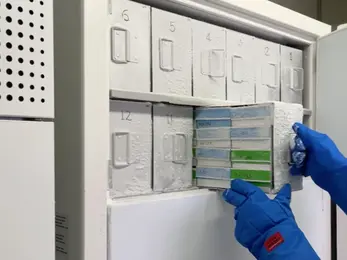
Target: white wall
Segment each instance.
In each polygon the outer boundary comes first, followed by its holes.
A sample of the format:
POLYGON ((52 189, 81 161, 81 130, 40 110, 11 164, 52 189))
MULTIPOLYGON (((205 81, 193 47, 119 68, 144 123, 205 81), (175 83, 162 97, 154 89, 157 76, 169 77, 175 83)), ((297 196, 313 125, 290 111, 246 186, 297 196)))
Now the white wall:
POLYGON ((322 21, 329 24, 336 25, 342 24, 347 22, 347 1, 343 0, 321 0, 322 4, 322 21))
POLYGON ((339 0, 303 0, 305 1, 299 0, 270 0, 270 1, 281 5, 285 7, 293 10, 321 21, 333 25, 338 25, 347 22, 347 17, 346 13, 347 7, 347 1, 339 0))
MULTIPOLYGON (((318 18, 318 0, 272 0, 270 1, 281 5, 285 7, 293 10, 316 19, 318 18)), ((336 0, 334 1, 338 1, 340 0, 336 0)))

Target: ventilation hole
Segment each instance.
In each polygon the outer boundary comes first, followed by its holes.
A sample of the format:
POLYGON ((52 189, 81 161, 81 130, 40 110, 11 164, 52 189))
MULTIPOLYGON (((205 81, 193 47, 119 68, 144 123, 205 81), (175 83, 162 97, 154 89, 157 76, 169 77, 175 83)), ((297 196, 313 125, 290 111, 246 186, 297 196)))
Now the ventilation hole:
POLYGON ((34 90, 35 86, 34 88, 34 85, 30 85, 30 89, 33 90, 34 90))
POLYGON ((11 23, 12 22, 12 18, 9 16, 7 16, 6 19, 7 22, 11 23))
POLYGON ((30 10, 29 13, 31 15, 35 14, 34 13, 33 10, 30 10))
POLYGON ((29 24, 30 27, 34 27, 34 25, 31 21, 29 24))
POLYGON ((21 90, 22 89, 24 88, 24 84, 23 83, 19 83, 18 86, 21 90))
POLYGON ((42 1, 39 2, 41 3, 39 4, 44 5, 44 2, 42 1))
POLYGON ((8 55, 7 57, 6 55, 6 59, 8 62, 12 62, 13 58, 12 60, 12 56, 8 55))
POLYGON ((0 98, 1 100, 1 96, 0 94, 0 98))
POLYGON ((44 38, 39 39, 42 41, 40 42, 44 42, 44 38))
POLYGON ((32 96, 30 99, 31 102, 34 102, 35 100, 32 96))
POLYGON ((41 102, 44 103, 45 103, 45 99, 41 99, 41 102))
POLYGON ((35 1, 33 0, 28 0, 32 3, 35 1))
POLYGON ((6 85, 8 88, 12 88, 13 84, 12 82, 8 81, 6 84, 6 85))
POLYGON ((34 77, 34 73, 32 71, 30 74, 30 77, 34 77))
POLYGON ((22 37, 24 36, 22 32, 19 32, 18 35, 20 38, 24 38, 22 37))
POLYGON ((34 48, 31 47, 29 50, 31 51, 29 52, 34 52, 34 48))
POLYGON ((10 75, 12 74, 12 70, 11 69, 7 69, 6 72, 9 76, 10 75))
POLYGON ((18 7, 18 11, 21 12, 23 12, 23 8, 22 7, 18 7))
POLYGON ((34 65, 34 60, 30 60, 30 64, 33 65, 34 65))
POLYGON ((23 25, 23 20, 19 19, 18 22, 19 25, 23 25))
POLYGON ((42 53, 40 54, 44 54, 44 50, 39 51, 42 53))
POLYGON ((45 89, 45 87, 43 86, 41 86, 41 90, 44 91, 45 89))
POLYGON ((6 32, 7 35, 10 36, 12 35, 12 31, 9 29, 7 29, 6 32))
POLYGON ((42 79, 46 77, 45 76, 44 74, 41 74, 41 77, 42 79))
POLYGON ((43 19, 44 16, 43 12, 42 14, 41 12, 40 17, 42 17, 43 19))
POLYGON ((32 35, 31 35, 28 37, 32 40, 34 40, 34 36, 32 35))
POLYGON ((18 74, 19 76, 23 76, 24 74, 25 73, 21 70, 17 72, 19 73, 18 74))
POLYGON ((9 3, 7 3, 6 6, 7 9, 11 10, 12 9, 12 5, 9 3))
POLYGON ((17 99, 21 102, 25 101, 24 100, 24 97, 22 96, 21 96, 17 99))
POLYGON ((21 52, 24 48, 22 45, 19 45, 18 48, 21 52))
POLYGON ((41 62, 41 66, 45 66, 45 63, 43 62, 41 62))
POLYGON ((12 48, 12 44, 9 42, 7 42, 6 45, 7 48, 11 49, 12 48))
POLYGON ((44 30, 44 26, 42 24, 40 27, 41 30, 44 30))
POLYGON ((7 95, 7 99, 8 101, 12 101, 13 98, 12 95, 7 95))
POLYGON ((19 58, 18 61, 19 63, 23 63, 24 62, 23 58, 19 58))

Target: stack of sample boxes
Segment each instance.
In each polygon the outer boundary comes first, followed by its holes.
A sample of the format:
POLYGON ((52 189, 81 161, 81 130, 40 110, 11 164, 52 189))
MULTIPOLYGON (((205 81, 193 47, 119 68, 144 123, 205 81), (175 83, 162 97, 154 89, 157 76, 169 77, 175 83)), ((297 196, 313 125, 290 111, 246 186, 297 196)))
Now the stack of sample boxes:
POLYGON ((193 152, 196 166, 195 175, 198 180, 198 186, 213 186, 213 182, 224 182, 227 188, 231 179, 243 179, 249 181, 258 186, 266 188, 271 188, 272 174, 271 168, 272 126, 271 122, 272 114, 269 106, 254 106, 250 107, 240 107, 200 108, 195 111, 195 136, 193 152))
POLYGON ((303 115, 302 105, 277 102, 268 102, 270 103, 228 107, 222 107, 196 108, 194 116, 194 128, 193 161, 195 168, 193 168, 193 177, 198 187, 221 188, 229 188, 231 179, 242 179, 252 183, 270 193, 276 193, 285 183, 292 183, 293 189, 301 189, 302 179, 297 179, 289 174, 289 164, 290 160, 289 143, 294 134, 292 124, 296 122, 301 122, 303 115))

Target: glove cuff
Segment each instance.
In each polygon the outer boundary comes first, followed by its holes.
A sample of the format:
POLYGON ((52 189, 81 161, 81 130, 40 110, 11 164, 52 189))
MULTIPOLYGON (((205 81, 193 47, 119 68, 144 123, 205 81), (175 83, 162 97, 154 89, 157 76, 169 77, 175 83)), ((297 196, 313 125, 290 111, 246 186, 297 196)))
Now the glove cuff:
POLYGON ((307 240, 302 232, 297 225, 294 220, 286 220, 269 230, 257 240, 250 251, 254 255, 256 259, 262 260, 277 259, 307 259, 314 260, 319 258, 307 240))

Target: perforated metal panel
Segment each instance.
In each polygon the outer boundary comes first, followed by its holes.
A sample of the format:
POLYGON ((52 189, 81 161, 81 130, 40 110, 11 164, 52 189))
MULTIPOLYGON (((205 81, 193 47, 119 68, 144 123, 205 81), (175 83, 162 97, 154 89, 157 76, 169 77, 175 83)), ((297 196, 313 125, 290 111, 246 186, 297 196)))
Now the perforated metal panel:
POLYGON ((53 67, 53 0, 0 0, 0 116, 46 118, 54 118, 54 106, 53 67))

